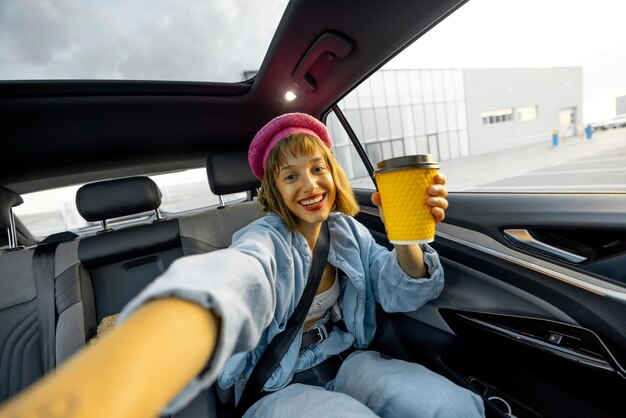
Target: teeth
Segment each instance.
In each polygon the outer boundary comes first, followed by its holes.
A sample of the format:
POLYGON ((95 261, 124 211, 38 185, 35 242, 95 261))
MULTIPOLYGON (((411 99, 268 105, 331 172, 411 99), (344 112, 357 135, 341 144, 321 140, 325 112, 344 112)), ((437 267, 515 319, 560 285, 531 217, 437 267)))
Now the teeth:
POLYGON ((324 196, 322 195, 321 195, 317 198, 301 201, 300 203, 303 205, 307 206, 312 205, 318 203, 322 200, 324 196))

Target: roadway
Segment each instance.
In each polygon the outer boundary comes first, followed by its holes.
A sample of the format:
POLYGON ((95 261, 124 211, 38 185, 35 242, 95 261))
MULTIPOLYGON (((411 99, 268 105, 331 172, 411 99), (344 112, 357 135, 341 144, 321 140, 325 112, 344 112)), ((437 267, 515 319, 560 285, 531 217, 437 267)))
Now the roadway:
POLYGON ((479 156, 443 162, 441 169, 448 177, 447 185, 450 191, 466 191, 552 192, 556 191, 569 192, 603 192, 626 192, 626 128, 594 132, 592 139, 569 138, 567 142, 553 148, 550 144, 541 144, 479 156))

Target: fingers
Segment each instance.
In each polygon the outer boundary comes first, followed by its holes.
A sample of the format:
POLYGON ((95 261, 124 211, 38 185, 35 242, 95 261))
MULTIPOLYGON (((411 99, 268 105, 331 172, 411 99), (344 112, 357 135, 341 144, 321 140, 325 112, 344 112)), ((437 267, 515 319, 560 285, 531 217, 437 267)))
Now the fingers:
POLYGON ((437 184, 445 185, 446 181, 446 177, 445 174, 439 172, 435 175, 434 179, 436 185, 437 184))
POLYGON ((381 202, 380 193, 376 191, 377 192, 372 193, 371 200, 373 204, 380 207, 381 206, 381 202))
POLYGON ((438 207, 432 207, 431 210, 431 212, 434 218, 435 218, 435 222, 438 223, 444 220, 445 218, 445 212, 442 208, 438 207))
POLYGON ((385 222, 383 212, 381 206, 382 201, 379 192, 373 192, 371 198, 372 203, 376 205, 379 209, 380 217, 384 225, 385 222))
POLYGON ((437 173, 434 178, 434 182, 435 184, 429 187, 428 192, 430 196, 440 197, 444 197, 444 198, 448 196, 447 188, 445 187, 446 179, 445 174, 441 173, 437 173))
POLYGON ((443 185, 433 185, 429 186, 428 191, 429 196, 437 197, 441 197, 444 198, 448 196, 448 192, 446 187, 443 185))
POLYGON ((442 197, 444 198, 448 196, 448 192, 446 187, 442 185, 433 185, 429 186, 428 191, 429 196, 438 197, 442 197))
POLYGON ((430 186, 428 190, 428 196, 427 203, 431 208, 431 212, 437 224, 445 219, 445 210, 448 208, 449 204, 446 198, 448 194, 447 188, 445 187, 446 177, 444 173, 437 173, 434 178, 434 185, 430 186))
POLYGON ((442 210, 446 210, 449 205, 448 200, 442 197, 429 197, 427 200, 428 207, 429 206, 433 208, 441 208, 442 210))
POLYGON ((431 209, 431 213, 435 219, 435 222, 438 223, 445 219, 445 211, 449 205, 448 201, 443 197, 428 197, 427 202, 431 209))

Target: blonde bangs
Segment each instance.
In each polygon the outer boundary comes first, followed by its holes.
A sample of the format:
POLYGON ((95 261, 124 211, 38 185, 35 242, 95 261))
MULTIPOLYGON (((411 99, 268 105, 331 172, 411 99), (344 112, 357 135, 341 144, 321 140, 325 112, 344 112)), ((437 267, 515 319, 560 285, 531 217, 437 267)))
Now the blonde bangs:
POLYGON ((273 175, 278 174, 278 169, 287 163, 287 159, 289 156, 296 157, 303 155, 310 155, 319 154, 323 156, 328 152, 328 148, 319 140, 306 134, 294 134, 280 141, 272 151, 268 160, 267 167, 273 166, 271 167, 277 171, 273 175), (275 163, 271 164, 272 156, 276 157, 275 163))

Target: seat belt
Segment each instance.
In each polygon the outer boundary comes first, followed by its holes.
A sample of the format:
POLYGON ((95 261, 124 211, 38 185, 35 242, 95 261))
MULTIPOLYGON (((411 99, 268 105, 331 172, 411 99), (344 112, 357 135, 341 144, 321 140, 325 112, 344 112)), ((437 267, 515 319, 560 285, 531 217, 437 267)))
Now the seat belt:
POLYGON ((243 415, 247 409, 264 396, 263 387, 282 359, 294 340, 297 334, 302 331, 303 324, 319 286, 327 261, 330 237, 327 220, 322 225, 314 250, 311 268, 304 291, 293 313, 288 320, 284 331, 274 337, 262 354, 255 366, 250 376, 237 406, 237 410, 243 415))
POLYGON ((48 237, 39 244, 36 248, 33 255, 33 268, 35 284, 40 336, 40 347, 42 364, 44 375, 54 368, 56 363, 56 345, 55 347, 56 321, 55 288, 55 252, 59 243, 65 242, 74 239, 77 235, 70 232, 57 233, 48 237))

